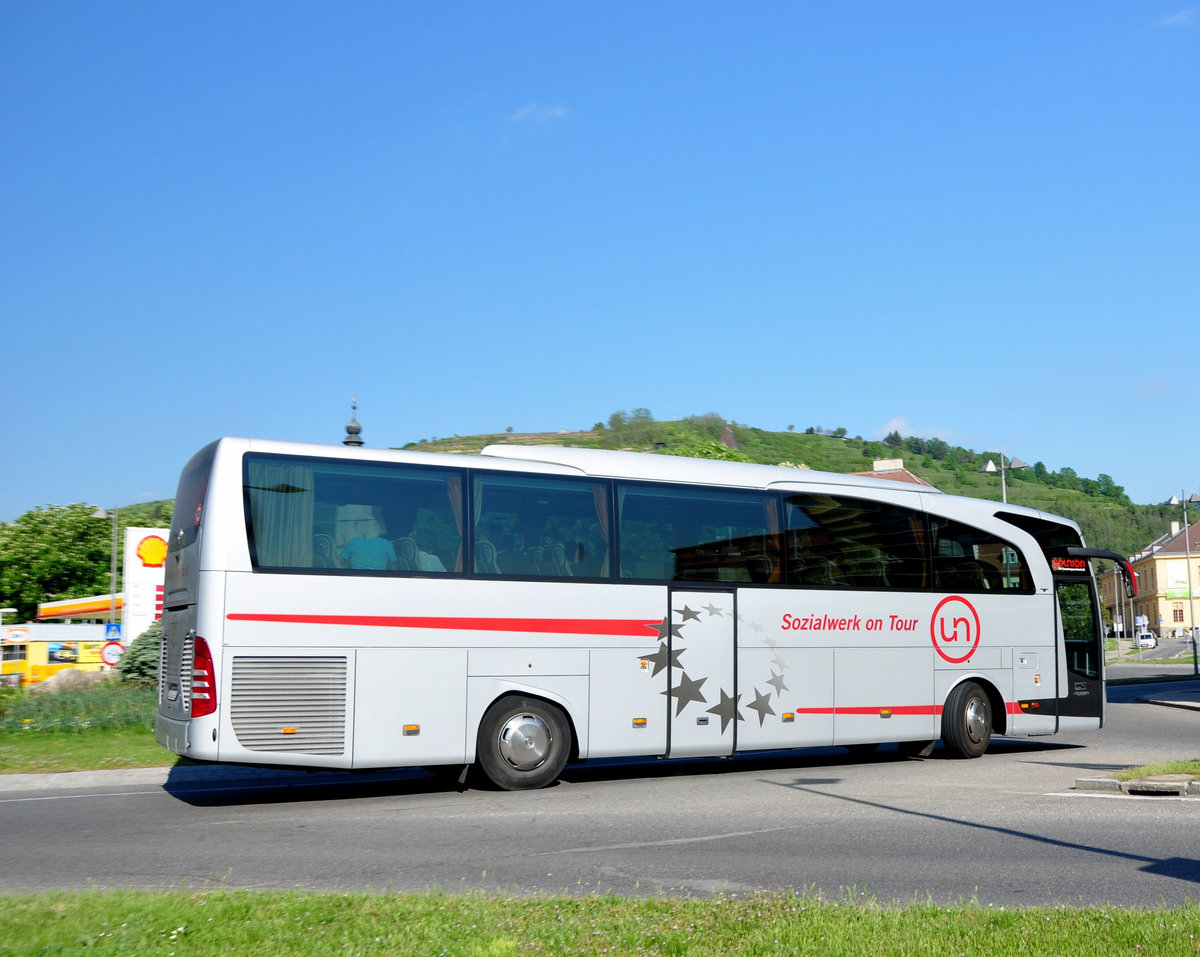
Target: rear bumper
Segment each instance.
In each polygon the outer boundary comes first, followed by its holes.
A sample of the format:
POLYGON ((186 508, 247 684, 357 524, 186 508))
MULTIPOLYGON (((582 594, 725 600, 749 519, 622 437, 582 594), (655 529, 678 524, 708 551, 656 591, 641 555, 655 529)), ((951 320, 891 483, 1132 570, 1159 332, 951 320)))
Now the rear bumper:
POLYGON ((191 722, 175 720, 158 713, 155 722, 155 736, 159 745, 176 754, 187 757, 189 746, 188 732, 191 722))

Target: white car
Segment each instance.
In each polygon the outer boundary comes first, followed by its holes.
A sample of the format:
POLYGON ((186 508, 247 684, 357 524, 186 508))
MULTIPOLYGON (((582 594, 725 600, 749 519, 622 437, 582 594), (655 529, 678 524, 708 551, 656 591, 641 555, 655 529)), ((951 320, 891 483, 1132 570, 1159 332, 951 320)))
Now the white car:
POLYGON ((1156 636, 1148 632, 1143 632, 1138 635, 1138 647, 1144 649, 1151 648, 1156 648, 1158 644, 1158 640, 1156 636))

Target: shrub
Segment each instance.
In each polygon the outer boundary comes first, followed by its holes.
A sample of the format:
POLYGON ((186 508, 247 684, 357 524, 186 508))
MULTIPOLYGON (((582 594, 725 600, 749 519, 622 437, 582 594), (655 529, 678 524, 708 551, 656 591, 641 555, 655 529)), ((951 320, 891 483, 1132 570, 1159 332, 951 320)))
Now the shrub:
POLYGON ((140 635, 135 639, 120 659, 117 669, 123 680, 143 685, 155 685, 157 682, 162 639, 162 621, 155 621, 140 635))

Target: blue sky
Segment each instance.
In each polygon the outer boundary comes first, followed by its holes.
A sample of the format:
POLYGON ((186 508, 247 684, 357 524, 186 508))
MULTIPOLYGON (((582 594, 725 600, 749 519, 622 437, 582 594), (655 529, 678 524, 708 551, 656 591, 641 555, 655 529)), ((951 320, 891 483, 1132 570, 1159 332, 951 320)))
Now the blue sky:
POLYGON ((0 521, 42 504, 125 504, 173 496, 180 468, 197 448, 224 434, 338 443, 356 394, 365 443, 380 447, 451 434, 588 428, 617 410, 650 409, 658 419, 710 412, 765 429, 839 427, 871 439, 897 430, 1116 479, 1140 503, 1200 489, 1195 364, 1200 324, 1200 11, 1196 3, 760 3, 8 3, 0 5, 0 299, 6 376, 0 447, 0 521))

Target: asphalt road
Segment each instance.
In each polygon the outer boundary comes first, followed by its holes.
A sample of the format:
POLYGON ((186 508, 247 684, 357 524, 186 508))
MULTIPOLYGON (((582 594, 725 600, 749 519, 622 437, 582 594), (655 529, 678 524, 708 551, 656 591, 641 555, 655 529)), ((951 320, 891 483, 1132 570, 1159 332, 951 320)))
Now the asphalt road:
POLYGON ((865 761, 833 748, 730 761, 601 763, 569 768, 560 784, 540 792, 459 791, 416 770, 368 780, 345 776, 319 784, 127 786, 118 778, 94 788, 0 793, 0 890, 13 891, 122 886, 354 889, 484 888, 519 893, 709 894, 762 888, 871 896, 881 901, 971 900, 998 905, 1066 904, 1171 905, 1200 897, 1200 799, 1107 797, 1073 790, 1075 779, 1136 764, 1200 754, 1200 713, 1136 702, 1147 688, 1111 686, 1109 726, 1097 734, 1029 740, 1000 738, 985 757, 972 761, 951 760, 938 749, 928 760, 904 760, 888 748, 865 761))

